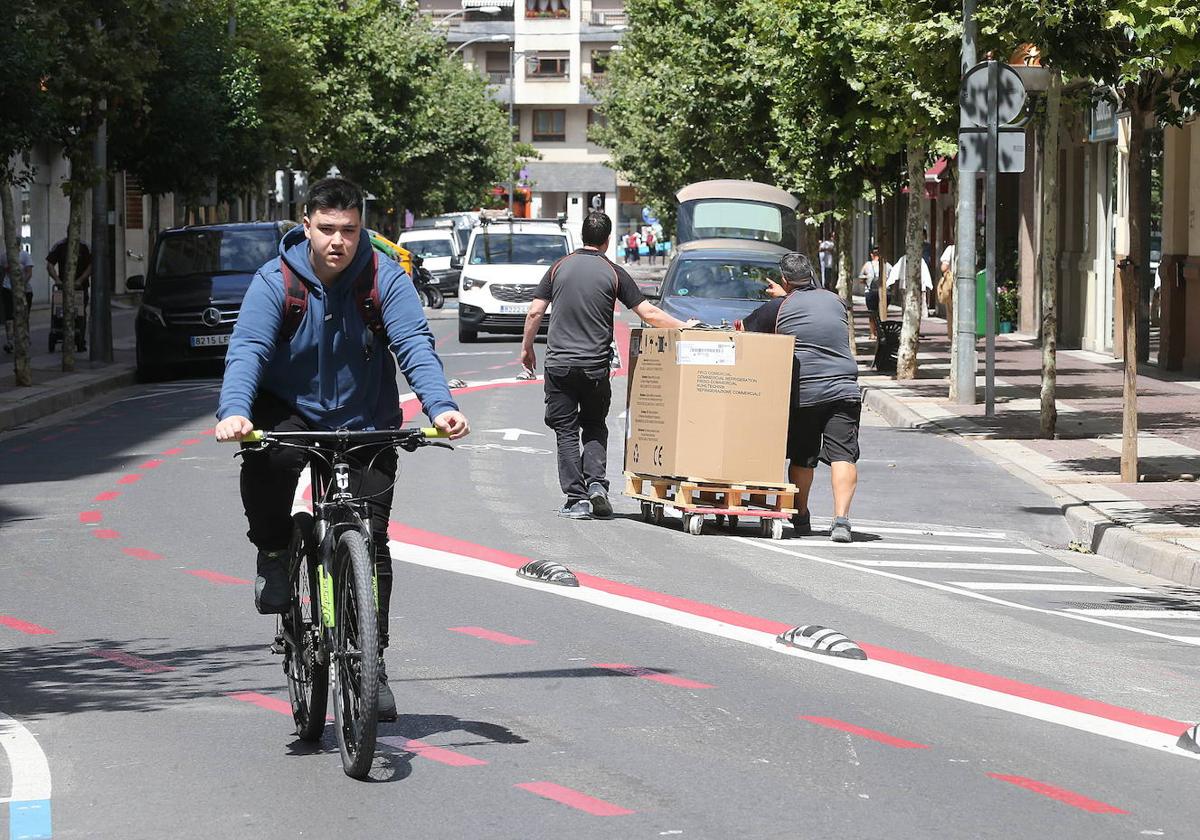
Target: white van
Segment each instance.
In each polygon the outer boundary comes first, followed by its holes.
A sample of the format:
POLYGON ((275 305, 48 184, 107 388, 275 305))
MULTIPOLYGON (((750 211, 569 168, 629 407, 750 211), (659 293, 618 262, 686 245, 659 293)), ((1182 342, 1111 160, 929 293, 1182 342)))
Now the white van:
MULTIPOLYGON (((479 225, 472 230, 463 264, 459 296, 459 341, 465 343, 475 342, 479 333, 521 334, 534 291, 551 264, 575 249, 572 233, 566 227, 565 214, 554 220, 512 218, 506 214, 502 216, 484 215, 479 225)), ((540 327, 543 332, 548 328, 550 313, 540 327)))
POLYGON ((424 266, 431 274, 444 295, 456 295, 461 274, 461 255, 457 238, 454 233, 452 222, 446 222, 430 228, 407 229, 400 233, 397 243, 421 258, 424 266))

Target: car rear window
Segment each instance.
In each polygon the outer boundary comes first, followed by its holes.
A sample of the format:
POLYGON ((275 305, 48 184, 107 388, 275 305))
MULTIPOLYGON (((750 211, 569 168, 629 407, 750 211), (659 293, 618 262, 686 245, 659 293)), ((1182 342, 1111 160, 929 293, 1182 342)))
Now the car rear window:
POLYGON ((155 278, 159 280, 184 277, 199 274, 209 275, 243 273, 253 273, 278 254, 279 235, 274 228, 254 230, 207 230, 187 231, 163 237, 160 242, 155 267, 155 278))
POLYGON ((766 293, 768 279, 780 284, 780 270, 777 262, 730 259, 685 259, 678 263, 669 284, 667 295, 694 298, 759 301, 770 299, 766 293))
POLYGON ((423 259, 427 258, 450 257, 455 256, 450 239, 440 238, 431 239, 406 239, 400 242, 402 246, 416 254, 423 259))
POLYGON ((508 231, 498 231, 477 234, 469 258, 470 265, 500 264, 549 265, 568 253, 566 237, 555 234, 516 233, 508 231))

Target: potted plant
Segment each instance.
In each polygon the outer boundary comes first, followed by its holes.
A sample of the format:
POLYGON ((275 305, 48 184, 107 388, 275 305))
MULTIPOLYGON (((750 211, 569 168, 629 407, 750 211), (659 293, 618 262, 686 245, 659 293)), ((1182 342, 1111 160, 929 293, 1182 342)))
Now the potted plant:
POLYGON ((1002 334, 1012 333, 1015 329, 1019 313, 1019 292, 1015 284, 1005 284, 997 289, 996 314, 999 325, 998 332, 1002 334))

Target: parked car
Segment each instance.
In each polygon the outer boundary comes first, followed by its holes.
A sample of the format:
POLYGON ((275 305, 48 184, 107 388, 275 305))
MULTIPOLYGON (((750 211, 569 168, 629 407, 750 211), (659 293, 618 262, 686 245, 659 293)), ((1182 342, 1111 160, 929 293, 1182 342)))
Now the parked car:
MULTIPOLYGON (((574 250, 573 236, 566 226, 565 214, 554 220, 513 218, 506 215, 484 217, 472 231, 463 268, 459 297, 459 341, 466 343, 474 342, 480 332, 508 334, 521 334, 535 288, 552 263, 574 250)), ((541 324, 543 333, 548 327, 550 312, 541 324)))
POLYGON ((690 242, 680 246, 676 256, 668 268, 661 287, 660 308, 680 320, 696 319, 713 326, 731 326, 769 299, 766 293, 768 280, 780 284, 779 260, 789 249, 772 243, 727 239, 710 239, 690 242))
POLYGON ((291 222, 257 222, 184 227, 166 230, 159 234, 146 276, 138 275, 126 279, 127 289, 144 291, 135 326, 137 373, 142 380, 158 379, 189 363, 223 360, 244 295, 257 269, 277 255, 280 240, 291 222))
POLYGON ((481 213, 470 211, 462 211, 443 214, 436 216, 419 219, 415 219, 408 229, 417 230, 436 228, 448 228, 453 234, 457 244, 457 250, 460 255, 465 253, 469 242, 471 231, 480 223, 481 213))
POLYGON ((401 232, 397 243, 419 257, 442 292, 447 295, 456 295, 462 272, 462 253, 451 222, 447 221, 443 224, 430 228, 409 229, 401 232))
POLYGON ((800 221, 797 215, 799 201, 789 193, 771 185, 750 181, 719 179, 690 184, 678 191, 676 195, 678 203, 676 242, 680 244, 701 240, 724 239, 739 239, 772 243, 791 251, 797 250, 800 240, 800 221))
POLYGON ((435 309, 442 308, 445 300, 444 293, 437 285, 433 276, 424 265, 420 256, 400 245, 391 241, 378 232, 368 229, 367 231, 373 250, 398 263, 411 278, 423 306, 435 309))

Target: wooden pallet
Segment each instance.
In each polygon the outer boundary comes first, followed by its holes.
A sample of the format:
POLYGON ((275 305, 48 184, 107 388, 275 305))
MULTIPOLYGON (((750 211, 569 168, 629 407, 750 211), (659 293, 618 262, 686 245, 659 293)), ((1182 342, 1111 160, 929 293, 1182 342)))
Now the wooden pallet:
POLYGON ((788 516, 796 512, 794 505, 797 488, 789 483, 737 483, 715 482, 702 479, 652 476, 625 472, 626 484, 625 495, 647 502, 665 504, 684 510, 708 510, 714 513, 747 515, 751 516, 769 514, 788 516))

